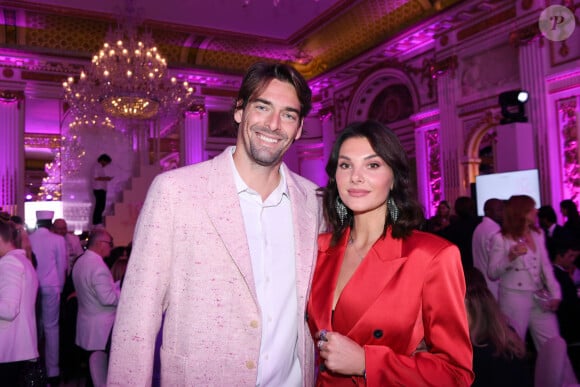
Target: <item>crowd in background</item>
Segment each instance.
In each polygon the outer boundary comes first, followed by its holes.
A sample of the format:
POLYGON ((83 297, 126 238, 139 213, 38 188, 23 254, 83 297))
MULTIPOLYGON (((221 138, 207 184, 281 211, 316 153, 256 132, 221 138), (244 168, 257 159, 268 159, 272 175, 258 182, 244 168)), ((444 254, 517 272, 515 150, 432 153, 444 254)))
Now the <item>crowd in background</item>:
POLYGON ((96 386, 106 385, 106 354, 110 345, 110 336, 121 286, 132 246, 114 246, 111 235, 102 227, 96 228, 89 234, 78 236, 68 231, 66 220, 53 218, 53 211, 37 211, 37 228, 29 234, 21 218, 0 212, 0 328, 0 373, 3 383, 12 386, 57 386, 72 379, 84 378, 96 386), (94 341, 96 336, 102 337, 96 345, 94 341))
POLYGON ((454 211, 450 211, 448 202, 442 201, 439 205, 436 215, 426 222, 426 231, 435 233, 455 243, 460 248, 467 286, 466 303, 474 352, 475 386, 508 386, 519 385, 551 386, 574 385, 580 373, 580 219, 576 205, 572 200, 562 200, 559 210, 566 223, 558 225, 556 210, 550 205, 540 206, 526 195, 515 195, 507 200, 491 199, 484 204, 484 217, 477 217, 474 199, 462 196, 456 200, 454 211), (438 225, 448 223, 443 228, 438 225))

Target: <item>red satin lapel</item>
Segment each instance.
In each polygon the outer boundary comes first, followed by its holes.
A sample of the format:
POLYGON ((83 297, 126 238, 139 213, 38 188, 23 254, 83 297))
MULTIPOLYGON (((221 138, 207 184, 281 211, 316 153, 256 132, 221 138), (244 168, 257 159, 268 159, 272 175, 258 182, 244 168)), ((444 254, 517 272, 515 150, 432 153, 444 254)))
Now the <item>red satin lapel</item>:
POLYGON ((309 314, 315 319, 315 323, 318 329, 325 329, 332 330, 332 307, 335 287, 342 262, 346 245, 346 232, 344 237, 338 242, 336 246, 329 248, 330 236, 323 241, 319 239, 319 249, 317 262, 311 290, 310 301, 310 309, 309 314))
POLYGON ((378 240, 361 263, 345 287, 334 312, 334 329, 344 334, 348 334, 356 325, 366 312, 380 296, 389 282, 393 279, 407 258, 401 256, 402 240, 391 239, 390 231, 386 238, 378 240))

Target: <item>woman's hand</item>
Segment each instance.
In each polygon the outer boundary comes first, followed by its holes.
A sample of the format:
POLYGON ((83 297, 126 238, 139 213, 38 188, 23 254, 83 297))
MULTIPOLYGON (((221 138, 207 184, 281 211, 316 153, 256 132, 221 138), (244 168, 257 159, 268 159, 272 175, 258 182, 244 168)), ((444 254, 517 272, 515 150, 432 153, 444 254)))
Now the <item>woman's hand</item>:
POLYGON ((365 369, 365 353, 363 348, 355 342, 349 338, 336 332, 327 332, 324 330, 316 333, 317 343, 317 347, 319 350, 320 356, 324 361, 324 365, 328 370, 345 375, 356 375, 363 376, 365 369))
POLYGON ((526 254, 528 249, 524 241, 520 240, 516 243, 516 244, 511 247, 508 254, 508 259, 511 261, 509 262, 513 261, 520 256, 526 254))

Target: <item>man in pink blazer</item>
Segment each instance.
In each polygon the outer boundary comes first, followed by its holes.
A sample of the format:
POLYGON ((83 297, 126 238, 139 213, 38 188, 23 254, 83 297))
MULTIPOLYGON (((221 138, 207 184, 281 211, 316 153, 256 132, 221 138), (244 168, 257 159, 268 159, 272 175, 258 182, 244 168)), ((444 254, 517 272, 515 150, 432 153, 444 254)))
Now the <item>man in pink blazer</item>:
POLYGON ((114 327, 108 385, 151 385, 156 336, 164 314, 161 360, 161 384, 169 386, 310 386, 314 383, 313 344, 305 324, 305 308, 316 251, 316 240, 320 225, 319 207, 314 184, 290 171, 281 160, 292 143, 300 137, 304 118, 311 108, 311 91, 302 76, 293 68, 284 65, 258 63, 251 67, 243 80, 234 111, 234 119, 238 126, 237 143, 210 161, 164 173, 156 178, 151 186, 137 223, 132 252, 114 327))

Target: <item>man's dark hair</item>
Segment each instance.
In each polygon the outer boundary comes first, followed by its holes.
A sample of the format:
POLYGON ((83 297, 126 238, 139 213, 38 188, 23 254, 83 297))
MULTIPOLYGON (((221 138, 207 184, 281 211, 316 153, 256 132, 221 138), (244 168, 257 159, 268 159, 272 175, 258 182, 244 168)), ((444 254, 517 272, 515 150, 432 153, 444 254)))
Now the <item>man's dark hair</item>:
POLYGON ((301 120, 308 115, 311 109, 312 92, 307 82, 297 70, 290 66, 278 63, 265 63, 259 62, 252 65, 248 70, 242 82, 234 107, 234 111, 245 108, 249 102, 253 101, 267 86, 274 79, 291 84, 296 91, 297 96, 300 103, 300 109, 299 116, 301 120))
POLYGON ((103 162, 110 163, 112 162, 112 158, 107 154, 102 154, 98 157, 97 161, 99 162, 103 162))
POLYGON ((549 205, 543 205, 545 206, 541 206, 538 210, 538 218, 543 219, 545 219, 551 223, 555 223, 557 222, 557 218, 556 213, 553 207, 549 205))

